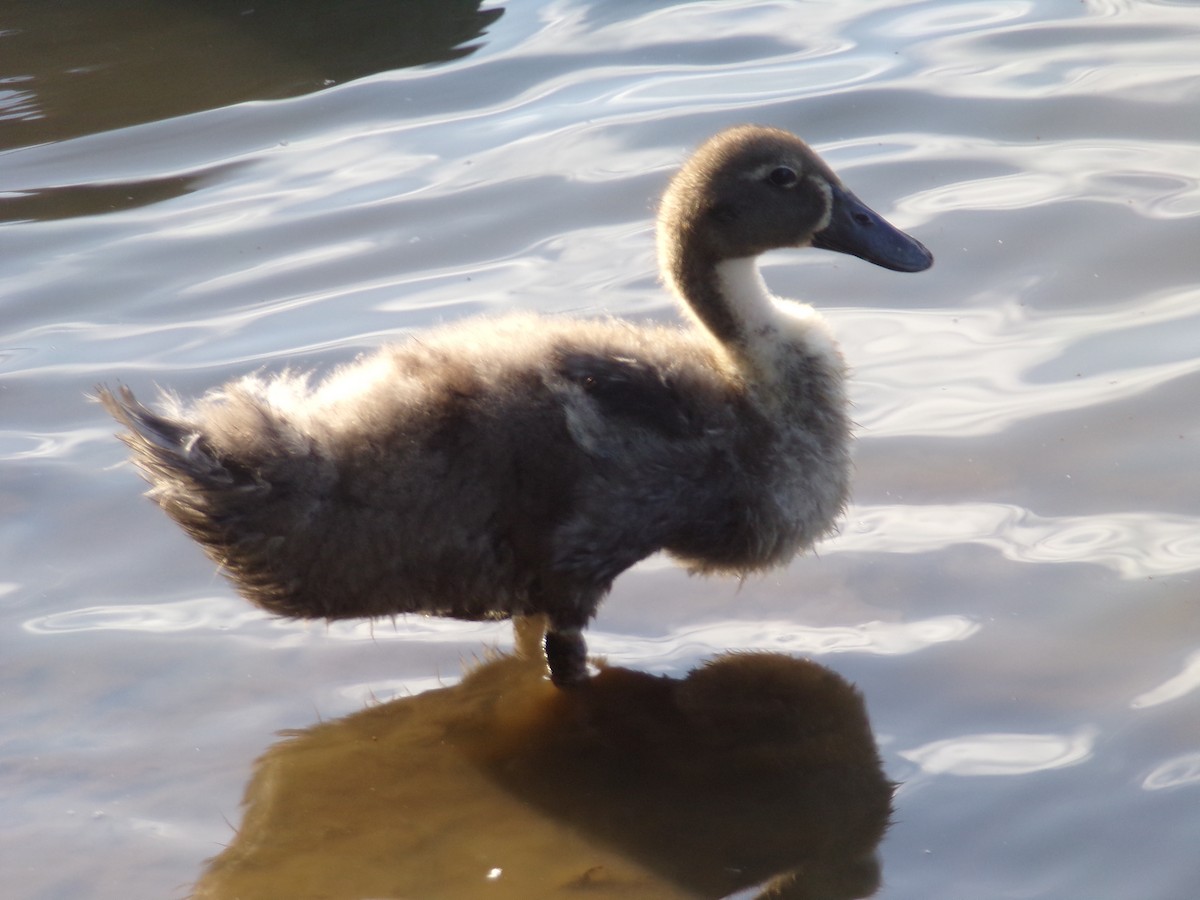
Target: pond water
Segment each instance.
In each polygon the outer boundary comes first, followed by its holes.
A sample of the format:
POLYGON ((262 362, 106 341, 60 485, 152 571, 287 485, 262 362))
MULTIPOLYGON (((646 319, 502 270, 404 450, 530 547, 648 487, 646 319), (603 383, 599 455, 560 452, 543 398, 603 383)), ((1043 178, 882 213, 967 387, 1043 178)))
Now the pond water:
MULTIPOLYGON (((693 579, 657 557, 621 577, 590 631, 590 648, 615 666, 676 679, 731 648, 812 658, 860 688, 887 776, 897 782, 892 823, 878 848, 880 897, 1195 898, 1200 886, 1200 293, 1200 9, 1188 2, 1117 0, 866 0, 862 2, 463 2, 318 4, 70 0, 8 5, 0 33, 0 869, 8 896, 43 899, 186 896, 222 849, 253 855, 275 839, 271 791, 249 797, 262 828, 239 827, 245 788, 269 782, 285 728, 351 745, 363 710, 397 697, 416 723, 489 649, 513 646, 510 626, 423 619, 314 625, 275 620, 244 603, 194 545, 147 500, 105 413, 84 398, 99 381, 194 394, 255 367, 327 369, 381 342, 472 314, 524 310, 674 321, 678 312, 656 282, 652 222, 655 199, 688 150, 722 127, 749 121, 791 129, 814 145, 860 197, 929 246, 938 261, 929 273, 902 276, 820 251, 773 253, 762 266, 772 290, 822 307, 852 364, 857 441, 854 498, 839 534, 783 571, 745 581, 693 579)), ((398 741, 391 776, 409 787, 397 810, 464 809, 397 856, 427 861, 425 886, 365 894, 347 874, 397 865, 363 832, 328 856, 271 857, 280 880, 260 896, 721 896, 648 864, 637 841, 587 836, 588 806, 569 813, 507 784, 492 809, 469 806, 485 790, 428 750, 398 741), (519 881, 544 864, 548 881, 519 881)), ((297 773, 287 809, 331 843, 350 826, 316 800, 329 773, 355 765, 330 750, 332 770, 297 773)), ((789 896, 860 896, 867 887, 793 889, 789 896)), ((344 795, 352 824, 375 782, 344 795)))

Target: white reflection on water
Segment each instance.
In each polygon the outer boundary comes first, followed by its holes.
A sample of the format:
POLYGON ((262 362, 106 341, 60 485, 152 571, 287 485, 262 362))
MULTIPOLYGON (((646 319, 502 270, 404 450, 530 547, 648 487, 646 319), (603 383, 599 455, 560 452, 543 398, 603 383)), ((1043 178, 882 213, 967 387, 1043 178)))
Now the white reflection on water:
MULTIPOLYGON (((320 267, 341 259, 352 259, 376 246, 372 243, 361 238, 342 241, 329 241, 321 248, 305 247, 290 254, 283 253, 262 262, 250 265, 243 269, 216 275, 198 282, 180 291, 180 296, 187 297, 218 293, 287 273, 292 274, 305 272, 308 267, 320 267)), ((231 227, 233 223, 216 223, 212 226, 218 230, 231 227)), ((188 235, 178 235, 179 239, 186 240, 188 235)), ((239 310, 239 315, 245 315, 247 311, 239 310)))
MULTIPOLYGON (((230 595, 151 604, 103 605, 55 613, 25 621, 24 630, 32 634, 48 635, 92 631, 124 631, 165 633, 198 630, 228 631, 238 629, 238 638, 269 647, 295 646, 317 632, 327 640, 357 642, 367 639, 377 642, 477 642, 482 649, 509 643, 511 630, 507 622, 463 622, 418 615, 398 616, 394 619, 305 622, 275 618, 230 595), (266 624, 267 629, 249 627, 255 623, 266 624)), ((852 652, 886 656, 915 653, 942 642, 966 640, 979 630, 979 624, 964 616, 946 615, 902 622, 871 621, 858 626, 805 626, 789 620, 724 620, 679 629, 665 636, 645 637, 594 630, 589 633, 589 651, 612 661, 637 660, 640 668, 672 669, 718 651, 761 651, 806 655, 852 652)), ((410 678, 389 687, 411 693, 446 683, 439 677, 422 686, 410 678)), ((382 682, 371 681, 370 688, 378 692, 382 682)))
POLYGON ((200 629, 229 630, 252 620, 267 618, 265 614, 246 604, 220 598, 199 598, 180 601, 122 605, 99 605, 55 613, 25 621, 24 630, 32 634, 48 634, 93 631, 130 631, 168 633, 200 629))
POLYGON ((1023 19, 1031 15, 1033 8, 1031 3, 1012 0, 1003 0, 1003 2, 991 2, 959 3, 947 6, 934 6, 917 10, 897 18, 891 25, 895 34, 906 36, 924 36, 957 31, 975 30, 1003 22, 1023 19))
POLYGON ((1026 734, 996 733, 968 735, 930 743, 910 750, 899 752, 900 756, 916 764, 926 773, 972 776, 1020 775, 1075 765, 1091 757, 1095 739, 1099 732, 1093 728, 1084 728, 1073 734, 1026 734))
POLYGON ((926 553, 961 544, 976 544, 994 548, 1013 561, 1034 563, 1089 563, 1112 569, 1126 580, 1190 572, 1200 566, 1200 520, 1194 517, 1161 513, 1119 512, 1080 516, 1041 517, 1019 506, 996 503, 857 506, 842 534, 822 545, 822 552, 865 551, 897 553, 926 553))
POLYGON ((0 430, 0 462, 16 461, 36 459, 63 459, 96 440, 98 433, 102 433, 107 436, 107 429, 87 428, 46 433, 39 433, 31 431, 18 431, 0 430))
POLYGON ((932 219, 939 212, 955 210, 1014 210, 1078 199, 1091 203, 1106 202, 1128 208, 1148 218, 1177 219, 1195 214, 1200 197, 1194 166, 1194 145, 1183 141, 1133 141, 1110 138, 1057 142, 1051 153, 1042 142, 1009 143, 956 139, 934 139, 921 149, 957 165, 970 158, 977 172, 999 167, 998 174, 955 181, 949 180, 904 199, 904 210, 923 213, 923 219, 932 219))
POLYGON ((694 104, 702 99, 707 103, 735 104, 739 100, 760 104, 765 97, 794 97, 797 91, 819 88, 828 90, 880 78, 894 63, 885 58, 860 57, 853 60, 829 60, 811 63, 798 71, 793 61, 787 61, 776 67, 749 66, 714 72, 709 70, 673 77, 660 77, 620 91, 616 99, 627 104, 635 100, 651 108, 676 103, 694 104), (763 83, 777 85, 773 90, 764 90, 763 83))
MULTIPOLYGON (((1031 92, 1045 97, 1096 94, 1143 96, 1163 103, 1178 99, 1189 81, 1182 50, 1184 43, 1170 40, 1177 29, 1194 29, 1194 16, 1189 10, 1145 3, 1099 2, 1082 3, 1094 17, 1079 21, 1033 21, 1035 13, 1045 15, 1057 5, 1016 2, 1001 4, 949 4, 951 9, 977 10, 978 26, 965 14, 963 25, 972 26, 964 35, 943 34, 939 40, 920 43, 927 66, 927 89, 949 96, 1028 98, 1031 92), (1114 60, 1110 44, 1123 37, 1121 58, 1114 60), (1140 32, 1130 26, 1136 18, 1140 32), (1009 21, 997 28, 984 26, 1009 21)), ((901 33, 914 36, 955 30, 958 22, 940 13, 919 12, 899 18, 893 26, 901 33)))
POLYGON ((946 615, 905 622, 871 621, 858 626, 807 626, 786 620, 724 620, 679 629, 664 637, 639 637, 626 634, 610 635, 602 631, 591 631, 588 642, 590 651, 613 662, 636 661, 638 668, 660 671, 676 669, 680 665, 711 654, 714 650, 771 652, 810 656, 846 652, 888 656, 915 653, 944 642, 965 640, 977 632, 980 626, 964 616, 946 615))
POLYGON ((1159 790, 1189 785, 1200 785, 1200 752, 1178 756, 1155 768, 1143 781, 1142 787, 1147 790, 1159 790))
POLYGON ((506 626, 496 622, 463 622, 417 615, 399 616, 394 619, 326 621, 284 619, 258 609, 233 594, 166 602, 98 605, 55 613, 27 620, 23 625, 24 630, 33 634, 58 634, 91 631, 120 631, 165 633, 198 630, 226 631, 239 630, 239 637, 275 647, 296 644, 314 632, 332 639, 356 642, 366 638, 373 640, 462 641, 474 638, 494 639, 505 632, 506 626), (254 623, 265 624, 271 633, 249 627, 254 623))
POLYGON ((1152 707, 1179 699, 1200 687, 1200 650, 1190 656, 1185 663, 1181 672, 1158 686, 1135 697, 1131 702, 1131 707, 1136 709, 1152 707))
POLYGON ((1033 416, 1089 407, 1144 394, 1156 386, 1200 370, 1200 359, 1182 345, 1172 354, 1173 336, 1195 332, 1200 290, 1176 291, 1112 309, 1079 313, 1034 313, 1010 302, 983 309, 905 311, 874 309, 836 312, 837 331, 856 342, 848 351, 854 370, 863 436, 934 435, 954 437, 993 434, 1033 416), (1149 345, 1157 350, 1153 357, 1146 352, 1149 345), (1129 340, 1132 332, 1145 340, 1129 340), (971 360, 969 371, 964 370, 964 360, 971 360))

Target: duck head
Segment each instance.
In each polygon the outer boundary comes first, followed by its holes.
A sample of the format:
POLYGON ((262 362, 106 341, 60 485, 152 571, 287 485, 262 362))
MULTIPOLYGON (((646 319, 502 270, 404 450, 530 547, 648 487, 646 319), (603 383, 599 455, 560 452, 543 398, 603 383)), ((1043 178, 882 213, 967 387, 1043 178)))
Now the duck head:
POLYGON ((659 214, 660 255, 666 271, 678 277, 680 269, 758 255, 772 249, 812 246, 850 254, 891 270, 919 272, 932 265, 932 255, 919 241, 894 227, 855 196, 809 146, 787 131, 755 126, 743 126, 723 131, 701 146, 675 177, 664 197, 659 214))

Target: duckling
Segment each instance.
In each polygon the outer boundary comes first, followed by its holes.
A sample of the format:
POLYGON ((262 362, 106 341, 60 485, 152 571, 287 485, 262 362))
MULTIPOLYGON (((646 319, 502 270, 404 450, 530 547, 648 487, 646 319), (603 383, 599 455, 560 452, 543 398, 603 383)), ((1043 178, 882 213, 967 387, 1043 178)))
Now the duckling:
POLYGON ((249 374, 188 403, 166 394, 159 413, 141 404, 129 389, 98 388, 98 399, 126 430, 122 435, 156 502, 197 541, 250 601, 283 617, 338 619, 424 613, 467 619, 544 616, 548 626, 543 648, 555 685, 587 681, 586 648, 582 632, 619 573, 655 552, 665 551, 693 572, 743 574, 784 564, 831 531, 848 498, 850 433, 843 359, 826 323, 810 306, 772 297, 758 273, 756 257, 771 249, 813 246, 850 254, 891 270, 916 273, 933 264, 929 250, 860 202, 804 141, 782 130, 746 125, 721 132, 702 145, 675 176, 662 199, 656 228, 662 278, 693 319, 682 327, 520 315, 462 321, 369 354, 314 383, 310 373, 249 374))

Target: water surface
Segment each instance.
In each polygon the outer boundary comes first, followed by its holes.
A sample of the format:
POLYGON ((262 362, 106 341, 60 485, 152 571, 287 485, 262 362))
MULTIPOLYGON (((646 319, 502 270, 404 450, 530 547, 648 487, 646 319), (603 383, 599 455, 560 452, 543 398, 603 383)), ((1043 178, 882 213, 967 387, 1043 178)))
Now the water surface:
POLYGON ((22 898, 182 897, 234 834, 254 761, 287 730, 353 715, 371 703, 453 685, 486 648, 511 646, 508 626, 415 619, 317 626, 271 620, 240 600, 195 547, 146 500, 106 417, 83 397, 100 380, 192 394, 255 367, 331 367, 378 343, 468 315, 517 309, 672 320, 678 313, 656 283, 651 222, 654 199, 690 148, 718 129, 747 120, 791 129, 811 141, 862 198, 931 247, 938 261, 930 273, 906 277, 819 252, 780 252, 764 261, 772 289, 817 303, 830 318, 853 368, 857 443, 854 501, 840 534, 782 572, 744 582, 691 579, 657 558, 622 576, 593 626, 590 647, 620 667, 679 678, 725 649, 767 650, 816 659, 861 688, 888 775, 899 782, 895 820, 880 848, 883 897, 1188 898, 1200 882, 1200 630, 1196 599, 1200 552, 1200 298, 1196 265, 1200 15, 1188 2, 1089 2, 619 3, 404 4, 345 4, 346 18, 326 23, 311 9, 140 1, 18 8, 0 36, 0 685, 1 872, 22 898))

